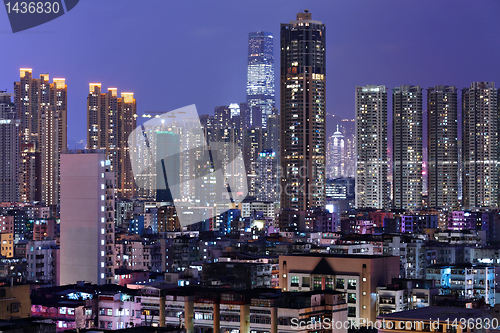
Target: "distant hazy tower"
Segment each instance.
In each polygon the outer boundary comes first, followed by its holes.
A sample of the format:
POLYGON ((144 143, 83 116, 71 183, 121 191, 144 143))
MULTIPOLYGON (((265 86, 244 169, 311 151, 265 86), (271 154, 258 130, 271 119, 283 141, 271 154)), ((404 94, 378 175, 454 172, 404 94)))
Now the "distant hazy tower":
POLYGON ((422 207, 422 162, 423 148, 422 143, 423 125, 422 91, 420 86, 414 86, 404 85, 393 89, 393 163, 394 167, 393 172, 393 208, 412 210, 422 207))
POLYGON ((387 94, 386 87, 381 85, 356 86, 356 142, 357 148, 356 171, 356 208, 368 208, 389 209, 387 182, 388 161, 387 156, 387 94))
POLYGON ((345 177, 350 177, 354 178, 356 171, 356 142, 355 123, 355 119, 342 119, 340 125, 342 131, 344 136, 345 152, 345 168, 345 177))
POLYGON ((117 195, 122 198, 133 198, 136 194, 129 154, 128 141, 129 136, 136 126, 136 101, 133 93, 121 93, 121 97, 118 97, 117 88, 108 88, 107 93, 101 93, 101 83, 89 83, 89 94, 87 98, 87 149, 105 149, 111 164, 111 170, 116 173, 116 185, 117 195))
POLYGON ((18 182, 19 170, 18 168, 20 155, 19 134, 19 129, 20 123, 15 110, 14 104, 11 100, 12 94, 0 91, 0 202, 18 202, 19 196, 18 182))
POLYGON ((279 196, 278 193, 277 165, 275 157, 275 152, 268 150, 263 150, 259 155, 257 160, 258 170, 256 184, 256 197, 258 201, 276 202, 279 196))
POLYGON ((470 87, 462 89, 462 137, 463 179, 463 204, 464 208, 485 207, 498 207, 498 165, 499 161, 498 142, 498 121, 499 117, 498 104, 498 92, 493 82, 473 82, 470 87))
POLYGON ((326 45, 325 32, 325 26, 321 21, 312 20, 311 14, 305 9, 305 13, 297 13, 297 19, 281 25, 281 32, 280 109, 281 127, 280 156, 282 172, 281 186, 282 184, 281 208, 302 211, 312 207, 325 207, 325 164, 326 160, 325 151, 326 146, 325 117, 326 45))
POLYGON ((267 128, 267 119, 269 115, 273 114, 273 110, 275 106, 275 90, 274 67, 274 58, 273 35, 268 32, 259 31, 249 33, 248 52, 247 87, 247 103, 249 108, 258 108, 260 112, 262 128, 267 128))
POLYGON ((427 106, 427 115, 428 119, 427 124, 427 167, 429 207, 442 207, 449 210, 458 208, 458 128, 457 89, 453 86, 446 86, 440 85, 428 89, 427 106))
POLYGON ((337 124, 337 131, 333 134, 331 138, 332 142, 332 177, 335 178, 345 177, 345 146, 344 135, 339 131, 339 127, 337 124))
POLYGON ((114 186, 115 175, 110 170, 110 165, 104 152, 81 151, 81 153, 61 154, 61 188, 60 261, 60 285, 73 284, 77 281, 84 281, 96 284, 114 283, 114 221, 115 217, 114 186))

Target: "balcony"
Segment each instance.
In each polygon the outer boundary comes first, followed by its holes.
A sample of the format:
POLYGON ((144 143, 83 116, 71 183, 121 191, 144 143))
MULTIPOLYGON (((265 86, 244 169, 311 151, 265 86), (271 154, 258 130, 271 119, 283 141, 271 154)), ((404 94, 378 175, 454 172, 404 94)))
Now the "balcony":
POLYGON ((381 305, 386 304, 390 304, 394 305, 395 303, 395 302, 394 298, 386 297, 381 297, 379 301, 380 306, 381 305))

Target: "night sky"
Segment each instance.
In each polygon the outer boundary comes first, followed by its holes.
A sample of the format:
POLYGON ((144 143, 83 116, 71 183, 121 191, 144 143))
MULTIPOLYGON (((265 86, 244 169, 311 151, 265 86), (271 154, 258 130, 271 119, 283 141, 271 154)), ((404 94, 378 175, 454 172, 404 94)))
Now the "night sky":
POLYGON ((104 88, 117 87, 119 92, 134 91, 137 101, 139 115, 148 111, 167 111, 195 103, 200 114, 212 113, 215 106, 245 101, 247 41, 249 32, 262 30, 274 33, 277 94, 277 103, 279 107, 279 24, 294 20, 297 12, 307 9, 311 11, 313 19, 323 21, 327 28, 327 110, 330 114, 327 125, 331 131, 336 123, 334 119, 354 117, 354 94, 356 85, 383 84, 390 88, 403 84, 420 85, 425 89, 438 84, 456 85, 459 89, 468 86, 473 81, 496 81, 500 87, 500 0, 431 0, 334 0, 312 1, 270 0, 227 1, 107 0, 82 0, 70 13, 29 31, 12 34, 5 10, 0 9, 0 90, 13 91, 13 82, 19 79, 19 67, 31 67, 36 78, 41 73, 49 73, 51 78, 65 76, 68 87, 68 143, 73 146, 78 140, 86 140, 86 100, 89 82, 101 82, 104 88))

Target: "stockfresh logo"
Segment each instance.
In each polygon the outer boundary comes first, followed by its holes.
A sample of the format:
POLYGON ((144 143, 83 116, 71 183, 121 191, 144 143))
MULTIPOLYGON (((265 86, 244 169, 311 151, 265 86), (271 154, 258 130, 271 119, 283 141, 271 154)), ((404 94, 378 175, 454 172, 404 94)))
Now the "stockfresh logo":
POLYGON ((13 33, 23 31, 38 26, 55 19, 63 15, 73 9, 78 4, 79 0, 55 0, 45 1, 20 1, 4 0, 4 3, 10 23, 13 33))
POLYGON ((157 115, 136 128, 130 135, 128 140, 131 164, 135 182, 138 188, 146 191, 154 189, 157 194, 161 193, 162 201, 169 202, 175 206, 180 225, 184 226, 203 221, 228 211, 243 200, 248 193, 245 167, 241 147, 235 142, 229 140, 222 142, 207 142, 206 129, 202 127, 195 105, 191 105, 176 110, 157 115), (188 198, 184 193, 189 193, 188 198))

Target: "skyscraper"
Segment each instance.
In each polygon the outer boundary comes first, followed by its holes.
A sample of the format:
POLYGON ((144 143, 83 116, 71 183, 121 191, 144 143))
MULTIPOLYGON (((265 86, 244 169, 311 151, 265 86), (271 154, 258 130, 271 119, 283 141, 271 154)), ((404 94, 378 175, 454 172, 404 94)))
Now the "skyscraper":
POLYGON ((256 191, 256 197, 258 201, 263 201, 276 202, 279 197, 278 194, 278 179, 277 162, 275 158, 275 153, 271 150, 263 150, 259 155, 257 159, 256 191))
POLYGON ((360 86, 356 87, 356 140, 357 148, 356 171, 356 178, 355 182, 356 190, 356 208, 368 208, 389 209, 387 181, 388 162, 387 157, 387 95, 386 86, 368 85, 362 87, 360 86))
POLYGON ((118 97, 117 88, 108 88, 108 93, 101 93, 101 83, 89 83, 89 94, 87 98, 87 149, 104 149, 111 163, 111 170, 116 173, 116 185, 117 195, 122 198, 133 198, 136 194, 130 159, 128 144, 128 138, 136 126, 136 101, 133 93, 121 93, 121 97, 118 97))
POLYGON ((253 110, 257 109, 261 117, 260 124, 249 124, 253 127, 262 125, 262 128, 267 128, 267 119, 269 115, 273 114, 275 105, 274 53, 273 39, 273 35, 268 32, 259 31, 249 33, 248 52, 247 87, 247 103, 249 108, 253 110))
POLYGON ((39 128, 41 153, 40 151, 41 165, 41 200, 48 205, 57 205, 59 202, 59 175, 60 171, 59 166, 60 155, 59 138, 59 113, 54 106, 46 106, 40 108, 39 112, 40 120, 40 126, 39 128))
POLYGON ((157 181, 156 192, 156 202, 169 202, 173 205, 174 198, 179 198, 180 196, 179 186, 180 180, 180 159, 166 158, 169 156, 175 156, 180 154, 180 142, 179 135, 169 131, 159 131, 155 133, 156 156, 158 157, 156 168, 156 177, 157 181), (167 178, 166 175, 168 171, 170 175, 175 175, 175 180, 171 176, 167 178))
POLYGON ((343 133, 344 137, 345 151, 345 177, 350 177, 354 178, 356 171, 356 158, 357 160, 356 151, 356 140, 355 123, 355 119, 342 119, 340 123, 340 128, 343 133))
POLYGON ((41 200, 50 205, 57 205, 59 201, 59 185, 60 163, 59 156, 61 152, 67 148, 67 86, 64 78, 54 78, 53 83, 49 83, 49 74, 41 74, 37 80, 32 77, 32 68, 20 68, 20 81, 14 83, 16 111, 20 120, 20 133, 21 159, 19 165, 19 192, 21 201, 36 201, 41 200), (29 153, 31 158, 26 158, 29 153))
POLYGON ((463 204, 464 208, 487 207, 498 207, 498 170, 499 156, 498 147, 498 121, 499 117, 498 102, 498 91, 495 87, 494 82, 473 82, 470 87, 462 89, 462 143, 463 173, 463 204))
POLYGON ((114 283, 114 259, 115 247, 114 222, 115 216, 114 187, 115 175, 110 170, 110 164, 104 152, 82 151, 78 153, 61 154, 61 215, 60 238, 60 285, 73 284, 77 281, 85 281, 97 284, 114 283))
POLYGON ((422 165, 423 145, 422 141, 423 129, 422 91, 420 86, 414 86, 404 85, 393 89, 393 163, 394 167, 393 172, 393 208, 412 210, 422 207, 422 165))
POLYGON ((245 134, 243 138, 244 143, 243 147, 245 166, 247 174, 247 185, 250 196, 257 196, 258 189, 256 184, 259 171, 259 167, 257 161, 260 155, 264 148, 264 140, 267 138, 263 135, 266 130, 261 130, 263 129, 256 127, 258 128, 245 129, 244 132, 245 134))
POLYGON ((345 177, 345 146, 344 135, 339 131, 339 127, 337 124, 337 129, 331 137, 330 139, 331 143, 331 170, 329 170, 331 173, 331 178, 336 178, 345 177))
POLYGON ((303 13, 298 13, 296 20, 281 25, 281 45, 280 96, 281 128, 280 156, 282 173, 281 186, 281 208, 287 210, 299 210, 304 211, 312 207, 325 207, 325 141, 326 137, 325 124, 325 106, 326 54, 325 26, 321 21, 312 20, 311 15, 307 10, 303 13))
POLYGON ((233 175, 233 177, 224 179, 224 188, 228 190, 221 194, 226 197, 230 193, 236 197, 239 193, 231 193, 236 189, 246 188, 247 179, 247 175, 242 173, 243 168, 237 163, 231 163, 231 161, 238 161, 237 157, 242 154, 243 142, 243 133, 245 114, 248 110, 245 104, 232 103, 227 106, 219 106, 215 108, 213 122, 211 123, 213 136, 208 139, 214 164, 223 166, 226 173, 233 175))
POLYGON ((446 86, 440 85, 428 89, 427 106, 427 115, 428 119, 427 124, 427 167, 429 207, 441 207, 449 210, 458 208, 458 123, 457 100, 457 89, 453 86, 446 86))
POLYGON ((118 195, 125 198, 132 198, 136 196, 136 191, 132 169, 128 141, 129 136, 136 127, 137 108, 136 104, 136 100, 133 93, 129 92, 122 92, 118 104, 118 115, 116 119, 117 132, 116 136, 117 140, 116 146, 118 147, 118 162, 117 160, 118 167, 116 171, 117 175, 117 182, 116 184, 118 195))
POLYGON ((11 100, 12 94, 0 90, 0 202, 17 202, 19 198, 19 193, 18 184, 20 151, 19 140, 19 128, 20 122, 17 116, 14 105, 11 100))
POLYGON ((41 180, 40 153, 36 151, 34 143, 30 143, 26 144, 20 144, 19 180, 19 202, 26 202, 41 201, 41 180))
POLYGON ((39 99, 39 79, 33 79, 32 74, 32 68, 20 68, 20 81, 14 83, 15 101, 16 107, 20 121, 21 144, 32 143, 37 143, 39 119, 38 117, 39 99))
POLYGON ((58 134, 59 154, 63 153, 67 148, 67 86, 64 78, 54 78, 52 83, 50 85, 50 94, 51 106, 53 106, 57 112, 58 122, 58 134))

